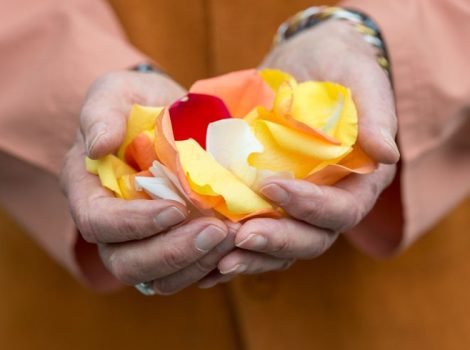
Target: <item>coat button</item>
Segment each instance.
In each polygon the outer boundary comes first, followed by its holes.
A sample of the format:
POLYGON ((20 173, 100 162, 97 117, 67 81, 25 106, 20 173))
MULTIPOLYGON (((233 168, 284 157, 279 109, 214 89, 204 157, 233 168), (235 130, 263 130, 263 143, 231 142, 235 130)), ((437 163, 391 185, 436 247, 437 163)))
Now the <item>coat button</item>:
POLYGON ((277 273, 269 273, 265 274, 262 274, 250 276, 245 276, 242 280, 242 287, 248 296, 254 299, 264 299, 271 298, 277 292, 279 285, 279 279, 277 273))

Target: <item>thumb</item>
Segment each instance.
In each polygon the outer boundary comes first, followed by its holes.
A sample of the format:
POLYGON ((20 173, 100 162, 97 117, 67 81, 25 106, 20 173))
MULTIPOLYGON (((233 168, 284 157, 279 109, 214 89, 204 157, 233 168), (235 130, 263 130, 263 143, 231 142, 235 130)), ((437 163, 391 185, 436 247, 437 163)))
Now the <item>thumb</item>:
POLYGON ((111 73, 99 79, 93 84, 82 107, 80 118, 80 126, 81 132, 85 141, 87 155, 94 160, 116 151, 124 138, 126 127, 127 114, 129 113, 132 103, 125 95, 128 95, 127 90, 123 83, 119 73, 111 73))
POLYGON ((380 67, 369 67, 369 71, 363 72, 360 79, 356 79, 350 83, 354 99, 358 108, 359 120, 359 132, 358 141, 364 151, 379 163, 390 164, 395 164, 400 159, 400 154, 395 139, 397 131, 397 120, 393 95, 390 83, 387 76, 382 72, 380 67))
POLYGON ((159 74, 131 72, 124 71, 111 73, 97 80, 90 90, 81 112, 80 119, 80 128, 85 141, 87 155, 93 160, 115 152, 123 141, 126 131, 128 115, 134 103, 157 106, 167 105, 180 98, 186 93, 179 85, 169 78, 159 74))

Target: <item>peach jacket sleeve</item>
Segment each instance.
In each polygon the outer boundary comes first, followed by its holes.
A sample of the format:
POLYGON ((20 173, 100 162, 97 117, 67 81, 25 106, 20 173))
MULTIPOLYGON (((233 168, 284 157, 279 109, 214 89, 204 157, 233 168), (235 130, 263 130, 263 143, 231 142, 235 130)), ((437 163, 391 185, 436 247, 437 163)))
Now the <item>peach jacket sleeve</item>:
POLYGON ((0 9, 0 205, 16 219, 46 251, 77 276, 98 288, 108 288, 110 284, 97 260, 96 249, 78 241, 75 229, 57 179, 65 153, 72 145, 78 125, 79 110, 88 88, 97 77, 111 70, 128 68, 148 60, 126 41, 119 25, 107 3, 99 0, 18 0, 14 1, 2 1, 0 9), (77 261, 75 251, 81 249, 82 260, 77 261))
POLYGON ((376 256, 384 256, 408 246, 461 201, 470 193, 470 40, 470 2, 466 0, 400 0, 388 1, 366 0, 346 0, 341 6, 357 9, 370 15, 380 26, 390 53, 394 80, 399 128, 398 140, 402 155, 400 171, 397 181, 378 203, 375 209, 351 237, 364 250, 376 256), (399 196, 392 192, 399 189, 399 196))

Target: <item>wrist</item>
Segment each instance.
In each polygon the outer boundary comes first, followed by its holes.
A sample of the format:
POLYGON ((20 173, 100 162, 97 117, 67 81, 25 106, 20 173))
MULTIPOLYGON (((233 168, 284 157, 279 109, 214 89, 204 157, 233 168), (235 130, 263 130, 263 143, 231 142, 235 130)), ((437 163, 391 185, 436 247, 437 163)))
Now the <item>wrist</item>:
POLYGON ((386 72, 390 78, 390 65, 386 46, 379 29, 375 22, 368 16, 358 11, 336 7, 323 7, 311 7, 298 13, 287 20, 280 26, 274 38, 274 46, 280 46, 287 41, 301 33, 308 32, 319 31, 318 29, 327 27, 331 32, 323 33, 329 38, 331 38, 332 33, 338 35, 344 39, 352 39, 353 46, 361 48, 366 53, 373 52, 377 62, 386 72), (360 37, 362 41, 365 45, 359 43, 354 37, 360 37), (332 29, 338 28, 339 30, 330 30, 332 29), (369 47, 367 50, 366 45, 369 47))

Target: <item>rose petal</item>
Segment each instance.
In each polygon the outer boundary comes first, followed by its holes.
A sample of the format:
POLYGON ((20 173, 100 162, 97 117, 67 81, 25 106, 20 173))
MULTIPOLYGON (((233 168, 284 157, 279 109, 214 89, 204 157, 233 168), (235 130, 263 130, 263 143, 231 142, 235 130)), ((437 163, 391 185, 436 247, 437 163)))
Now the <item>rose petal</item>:
POLYGON ((146 130, 151 130, 154 128, 156 119, 163 109, 162 107, 151 107, 143 106, 135 104, 132 107, 127 123, 127 128, 125 138, 118 151, 118 157, 123 160, 125 156, 125 151, 127 147, 132 141, 136 137, 141 133, 146 130))
POLYGON ((260 71, 259 70, 259 74, 262 78, 271 88, 275 92, 277 92, 279 88, 282 84, 286 83, 292 86, 298 85, 296 79, 289 74, 280 70, 276 69, 264 69, 260 71))
POLYGON ((97 160, 92 160, 87 157, 86 160, 86 165, 87 171, 98 175, 102 186, 114 192, 118 197, 122 198, 123 196, 118 181, 119 178, 125 175, 135 174, 136 171, 120 159, 113 155, 108 155, 104 157, 97 160))
POLYGON ((321 161, 310 157, 293 152, 287 151, 278 145, 265 123, 257 122, 254 126, 254 132, 257 139, 263 144, 264 150, 262 153, 254 153, 249 156, 249 164, 259 169, 268 170, 276 172, 292 172, 296 178, 303 178, 308 175, 311 171, 313 169, 321 163, 321 161))
POLYGON ((153 161, 158 160, 154 147, 155 133, 153 128, 151 132, 147 130, 141 133, 136 137, 133 140, 126 148, 125 153, 125 161, 130 165, 137 169, 144 170, 149 169, 152 165, 153 161))
POLYGON ((309 175, 306 180, 319 185, 332 185, 351 173, 362 174, 367 174, 372 172, 377 168, 377 164, 357 145, 355 145, 352 152, 342 159, 339 163, 328 165, 322 169, 309 175))
POLYGON ((345 146, 351 146, 356 142, 358 131, 357 111, 351 97, 350 90, 340 85, 328 82, 317 82, 309 81, 293 87, 293 99, 289 114, 296 120, 328 135, 339 141, 345 146))
POLYGON ((179 156, 173 136, 172 126, 168 109, 165 108, 157 118, 155 130, 155 150, 160 161, 174 174, 175 174, 182 189, 181 193, 184 193, 195 206, 201 209, 208 209, 213 208, 215 199, 212 197, 203 196, 197 193, 192 190, 181 165, 179 156))
POLYGON ((263 146, 255 137, 249 125, 243 119, 234 118, 232 119, 222 120, 210 124, 207 133, 207 150, 214 158, 217 162, 236 176, 250 187, 255 183, 257 176, 257 169, 248 164, 248 158, 250 154, 263 152, 263 146))
POLYGON ((173 104, 169 109, 173 132, 174 140, 184 140, 192 138, 196 140, 205 149, 207 127, 212 122, 222 119, 231 118, 230 113, 222 100, 218 97, 207 95, 190 93, 185 97, 173 104))
POLYGON ((274 92, 270 87, 262 78, 256 70, 250 69, 229 73, 218 77, 197 81, 190 89, 190 93, 198 93, 207 94, 219 97, 224 101, 232 116, 242 118, 254 108, 258 106, 262 106, 268 109, 272 109, 274 98, 274 92))
POLYGON ((141 176, 135 178, 136 187, 143 190, 151 196, 152 198, 157 199, 173 200, 178 202, 184 205, 186 205, 185 201, 179 194, 177 189, 172 182, 168 177, 165 172, 157 170, 158 168, 156 164, 159 161, 155 161, 155 165, 151 169, 151 177, 139 177, 141 176))
POLYGON ((298 84, 293 85, 288 82, 284 82, 279 87, 274 102, 273 113, 263 113, 259 116, 267 120, 269 120, 296 130, 313 135, 327 142, 338 145, 341 144, 338 140, 308 124, 296 119, 292 115, 292 108, 294 104, 294 89, 298 84))
POLYGON ((257 169, 249 164, 249 156, 254 153, 262 153, 264 149, 262 144, 258 141, 249 125, 243 120, 238 118, 219 121, 210 124, 208 129, 207 140, 207 150, 214 158, 217 162, 245 183, 249 187, 253 189, 257 189, 262 181, 269 177, 294 178, 292 172, 278 172, 269 170, 257 169))
POLYGON ((147 178, 153 178, 152 174, 148 171, 143 171, 135 174, 125 175, 121 176, 118 180, 119 186, 122 194, 122 198, 127 200, 144 199, 152 199, 148 194, 136 187, 135 179, 138 177, 147 178))
POLYGON ((249 214, 261 210, 271 210, 272 206, 258 195, 226 169, 219 164, 193 140, 192 139, 184 141, 177 141, 176 146, 179 152, 180 160, 183 168, 189 180, 191 188, 196 192, 202 195, 209 196, 221 196, 225 202, 227 208, 230 213, 237 215, 249 214))

